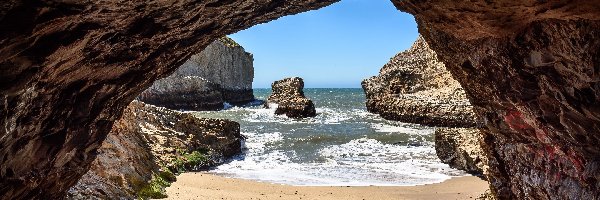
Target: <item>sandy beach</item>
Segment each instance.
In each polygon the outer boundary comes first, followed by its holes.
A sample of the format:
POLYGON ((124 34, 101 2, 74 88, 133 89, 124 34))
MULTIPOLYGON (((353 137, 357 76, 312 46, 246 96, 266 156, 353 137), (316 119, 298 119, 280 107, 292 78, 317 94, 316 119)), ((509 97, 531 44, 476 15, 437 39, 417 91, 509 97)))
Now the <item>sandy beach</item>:
POLYGON ((415 200, 438 199, 474 199, 480 196, 488 187, 487 182, 477 177, 471 176, 453 178, 441 183, 417 186, 370 186, 358 187, 354 186, 350 187, 344 186, 293 186, 267 183, 241 179, 227 178, 211 174, 203 173, 185 173, 177 176, 177 181, 167 188, 168 199, 204 199, 208 200, 217 199, 251 199, 255 200, 260 199, 279 199, 283 200, 294 199, 323 200, 333 199, 354 200, 375 200, 392 199, 396 200, 405 199, 415 200))

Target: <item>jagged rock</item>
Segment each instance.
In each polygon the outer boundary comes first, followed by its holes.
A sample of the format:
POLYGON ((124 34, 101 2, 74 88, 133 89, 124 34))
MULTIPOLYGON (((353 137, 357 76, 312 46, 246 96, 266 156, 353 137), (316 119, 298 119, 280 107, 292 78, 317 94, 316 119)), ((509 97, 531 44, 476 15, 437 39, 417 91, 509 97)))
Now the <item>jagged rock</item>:
POLYGON ((419 26, 419 31, 456 79, 463 87, 478 116, 490 132, 484 133, 484 149, 489 160, 488 178, 492 192, 500 199, 600 199, 600 158, 600 80, 600 10, 600 4, 596 1, 577 0, 573 1, 532 1, 488 0, 464 1, 445 0, 435 1, 405 0, 392 0, 396 7, 414 15, 419 26))
POLYGON ((275 114, 280 115, 285 115, 291 118, 299 118, 312 117, 316 116, 316 111, 313 102, 309 99, 305 97, 303 92, 304 84, 303 79, 298 77, 293 77, 275 81, 272 85, 272 94, 268 97, 267 102, 265 105, 267 107, 272 106, 276 106, 275 114))
POLYGON ((436 153, 442 162, 450 165, 451 167, 467 171, 467 172, 480 175, 487 171, 487 159, 479 143, 483 141, 483 136, 480 129, 474 128, 436 128, 435 133, 435 145, 436 153))
POLYGON ((38 1, 11 0, 0 2, 0 116, 0 189, 1 199, 60 199, 88 170, 102 142, 110 131, 114 121, 119 118, 125 107, 156 80, 167 76, 191 57, 222 36, 287 15, 315 9, 329 5, 337 0, 312 0, 236 1, 224 0, 202 1, 179 0, 169 1, 67 1, 42 0, 38 1))
POLYGON ((170 76, 156 81, 152 86, 141 93, 138 99, 147 103, 172 109, 195 110, 216 110, 223 109, 223 103, 227 102, 234 105, 240 105, 253 101, 254 99, 252 84, 254 72, 253 67, 253 59, 252 54, 248 53, 239 45, 229 38, 225 37, 215 41, 205 48, 201 53, 194 55, 186 62, 182 65, 170 76))
MULTIPOLYGON (((380 70, 380 74, 363 81, 362 85, 367 98, 366 105, 368 110, 378 114, 387 119, 432 126, 447 127, 472 127, 476 125, 474 111, 461 86, 452 76, 443 63, 438 60, 436 54, 420 35, 411 48, 396 55, 380 70)), ((476 174, 482 174, 487 164, 487 160, 483 154, 479 142, 482 135, 477 128, 459 128, 455 129, 443 128, 437 128, 435 134, 436 153, 443 163, 447 163, 452 167, 476 174)))
POLYGON ((117 120, 107 138, 98 150, 98 156, 92 164, 90 169, 68 193, 68 199, 134 199, 138 197, 138 193, 155 177, 162 173, 179 170, 180 167, 188 167, 188 169, 196 169, 208 167, 223 161, 225 157, 241 152, 241 143, 242 137, 239 131, 239 124, 233 121, 218 119, 207 119, 197 118, 187 113, 181 113, 163 108, 159 108, 139 102, 133 101, 125 110, 121 118, 117 120), (186 160, 185 153, 189 154, 198 151, 208 151, 207 160, 192 166, 176 166, 176 160, 186 160))
POLYGON ((427 44, 420 35, 411 48, 396 55, 380 70, 380 74, 363 81, 362 86, 367 98, 366 104, 368 111, 379 114, 386 119, 432 126, 457 127, 472 127, 476 124, 473 109, 460 85, 446 69, 443 63, 438 61, 436 53, 427 44))

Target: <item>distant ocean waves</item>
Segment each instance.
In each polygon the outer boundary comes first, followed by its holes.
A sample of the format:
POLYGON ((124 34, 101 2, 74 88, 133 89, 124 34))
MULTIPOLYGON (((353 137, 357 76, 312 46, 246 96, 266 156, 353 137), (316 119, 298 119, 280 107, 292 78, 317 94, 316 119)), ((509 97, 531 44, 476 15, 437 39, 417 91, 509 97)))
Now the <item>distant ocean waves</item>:
MULTIPOLYGON (((376 115, 367 112, 364 106, 365 97, 361 89, 305 89, 305 95, 312 99, 316 106, 318 115, 313 118, 298 120, 276 115, 273 109, 266 109, 261 106, 249 107, 232 107, 225 111, 211 112, 195 112, 200 117, 227 118, 239 122, 244 135, 248 137, 245 143, 245 153, 227 163, 211 171, 224 176, 293 185, 308 185, 331 186, 345 185, 358 186, 377 185, 381 186, 416 185, 440 182, 455 176, 466 175, 460 171, 452 169, 438 160, 433 145, 433 128, 384 120, 376 115)), ((255 89, 255 97, 266 100, 269 90, 255 89)))

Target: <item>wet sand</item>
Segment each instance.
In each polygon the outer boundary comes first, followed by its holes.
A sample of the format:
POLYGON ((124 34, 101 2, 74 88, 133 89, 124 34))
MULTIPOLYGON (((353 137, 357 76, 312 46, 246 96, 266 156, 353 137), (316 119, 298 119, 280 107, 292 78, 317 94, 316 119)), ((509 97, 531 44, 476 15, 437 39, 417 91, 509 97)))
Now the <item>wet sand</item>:
POLYGON ((464 177, 456 177, 441 183, 416 186, 339 186, 293 186, 267 183, 249 180, 228 178, 206 173, 185 173, 178 176, 176 182, 172 183, 171 187, 167 188, 168 199, 180 199, 185 200, 190 199, 213 200, 226 199, 230 200, 245 199, 259 200, 258 199, 268 200, 272 199, 281 200, 301 199, 306 200, 331 200, 335 199, 344 200, 375 200, 392 199, 397 200, 408 199, 413 200, 442 199, 446 200, 457 199, 475 199, 481 195, 488 187, 487 182, 477 177, 472 176, 464 177))

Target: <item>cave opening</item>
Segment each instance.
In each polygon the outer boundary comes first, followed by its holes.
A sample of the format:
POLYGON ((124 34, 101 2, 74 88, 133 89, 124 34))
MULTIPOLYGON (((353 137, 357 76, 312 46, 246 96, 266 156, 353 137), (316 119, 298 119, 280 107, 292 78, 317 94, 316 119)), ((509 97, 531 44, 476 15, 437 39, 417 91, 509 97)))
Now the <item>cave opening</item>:
MULTIPOLYGON (((118 190, 80 190, 104 195, 136 195, 133 191, 160 196, 157 190, 175 178, 166 170, 179 170, 206 160, 203 149, 170 148, 166 150, 145 145, 110 145, 124 138, 115 138, 111 131, 132 135, 124 142, 160 144, 165 141, 179 146, 181 141, 196 140, 198 135, 178 133, 189 131, 208 130, 205 140, 225 142, 223 154, 232 154, 227 149, 239 147, 239 129, 233 121, 199 119, 186 112, 174 112, 137 103, 127 105, 156 80, 167 76, 197 51, 206 47, 219 37, 285 16, 325 7, 338 1, 334 0, 305 1, 299 0, 276 0, 263 2, 221 0, 209 1, 133 1, 125 3, 114 1, 35 1, 13 0, 0 6, 0 114, 0 193, 3 199, 62 199, 69 188, 77 183, 110 186, 118 190), (149 168, 132 168, 131 163, 121 163, 124 168, 96 165, 102 161, 147 161, 154 158, 174 161, 175 165, 165 169, 155 163, 149 163, 149 168), (131 176, 110 176, 105 179, 119 184, 95 184, 96 174, 86 174, 90 168, 132 172, 131 176), (143 148, 130 154, 111 154, 131 157, 124 159, 102 159, 104 150, 118 151, 131 146, 143 148), (160 126, 157 130, 133 122, 144 116, 160 126), (151 155, 151 148, 170 152, 175 157, 151 155), (151 130, 154 137, 139 137, 138 133, 151 130), (118 186, 131 186, 126 194, 118 186), (103 141, 115 148, 103 148, 103 141), (165 119, 156 113, 168 113, 165 119), (187 123, 173 123, 173 118, 187 123), (124 180, 132 180, 132 184, 124 184, 124 180), (49 140, 46 136, 60 136, 49 140), (219 134, 231 134, 229 138, 219 134)), ((482 121, 483 145, 490 163, 488 174, 493 195, 500 199, 599 199, 598 164, 599 119, 598 70, 600 9, 596 1, 537 1, 477 0, 468 2, 445 0, 436 1, 392 0, 397 9, 414 15, 421 34, 455 78, 461 84, 482 121)), ((379 99, 392 99, 413 88, 403 87, 403 80, 396 80, 388 87, 390 94, 379 99)), ((408 119, 388 111, 398 108, 391 106, 377 112, 384 118, 408 119)), ((228 95, 213 93, 217 103, 228 95)), ((406 72, 399 77, 420 77, 406 72)), ((324 73, 332 77, 342 70, 324 73)), ((432 119, 427 123, 440 123, 432 119)))
MULTIPOLYGON (((397 11, 390 1, 343 1, 321 9, 284 17, 264 24, 257 25, 228 36, 230 43, 239 46, 250 54, 253 70, 243 70, 254 74, 249 83, 244 76, 233 75, 238 80, 246 80, 252 87, 255 99, 269 102, 275 92, 272 88, 275 81, 290 77, 302 77, 300 92, 313 102, 317 116, 300 119, 277 114, 278 108, 266 108, 253 102, 247 107, 232 107, 234 103, 224 100, 225 110, 193 112, 197 116, 203 118, 224 118, 240 123, 241 133, 247 137, 243 153, 232 160, 209 171, 219 175, 293 185, 318 186, 420 185, 440 182, 455 176, 462 176, 467 174, 440 162, 435 152, 434 136, 435 126, 473 126, 464 121, 473 121, 472 111, 459 105, 447 104, 462 112, 438 114, 451 116, 457 119, 445 118, 424 113, 411 113, 399 118, 377 116, 383 112, 376 111, 380 105, 371 105, 375 98, 391 98, 403 101, 410 97, 445 105, 428 96, 468 105, 468 101, 464 95, 451 96, 432 88, 462 91, 458 85, 418 34, 415 20, 411 15, 397 11), (391 97, 403 93, 411 93, 405 97, 391 97), (389 89, 384 84, 397 84, 389 89), (386 89, 371 89, 379 86, 386 89)), ((203 66, 204 60, 193 58, 192 64, 203 66)), ((400 109, 414 107, 433 109, 417 103, 400 109)), ((226 80, 227 70, 221 70, 220 80, 226 80)), ((208 64, 210 68, 231 68, 208 64)), ((184 64, 184 70, 176 71, 189 71, 189 64, 184 64)), ((244 56, 234 55, 233 63, 239 63, 235 58, 244 56)), ((219 53, 207 53, 207 55, 222 55, 219 53)), ((209 45, 208 51, 216 49, 209 45)), ((472 172, 478 169, 463 169, 472 172)), ((210 56, 200 56, 205 59, 210 56)))

